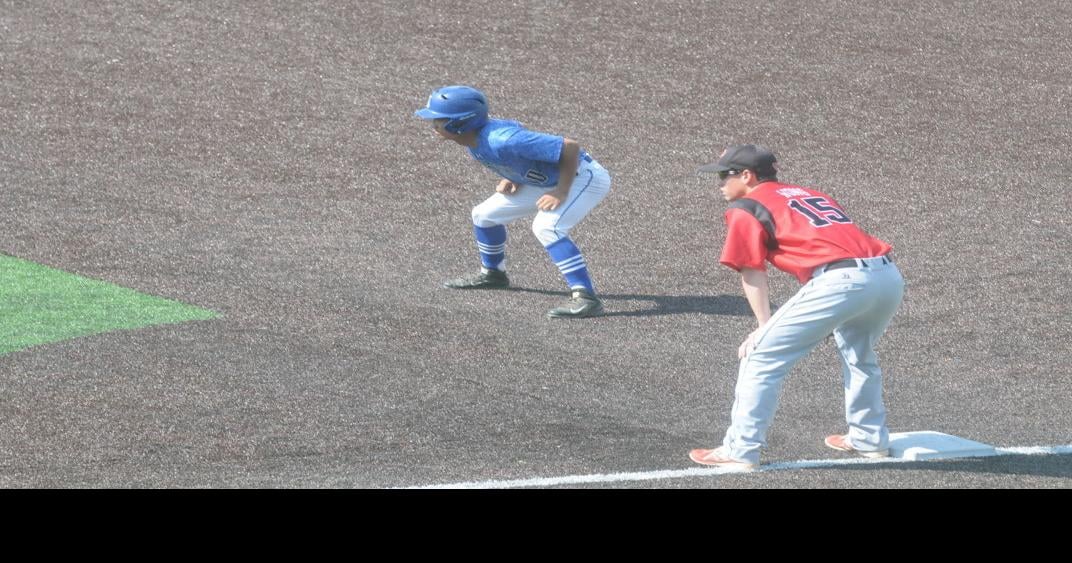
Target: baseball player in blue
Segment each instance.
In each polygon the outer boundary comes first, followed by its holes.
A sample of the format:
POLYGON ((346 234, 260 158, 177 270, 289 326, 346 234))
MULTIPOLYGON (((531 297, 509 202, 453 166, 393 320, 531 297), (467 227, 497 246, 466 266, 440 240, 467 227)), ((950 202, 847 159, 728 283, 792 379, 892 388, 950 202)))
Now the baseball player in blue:
POLYGON ((482 269, 475 274, 446 282, 445 287, 457 289, 492 289, 509 287, 505 257, 507 225, 520 218, 535 214, 532 230, 562 274, 571 291, 571 299, 563 306, 550 310, 547 315, 552 318, 585 318, 603 313, 603 304, 597 297, 586 263, 579 249, 569 237, 569 231, 609 194, 611 180, 607 171, 571 139, 528 130, 516 121, 489 118, 486 96, 477 89, 466 86, 447 86, 434 91, 429 98, 426 107, 417 111, 416 116, 433 121, 437 135, 467 148, 472 157, 503 178, 496 187, 496 193, 473 209, 472 216, 477 247, 482 263, 482 269))

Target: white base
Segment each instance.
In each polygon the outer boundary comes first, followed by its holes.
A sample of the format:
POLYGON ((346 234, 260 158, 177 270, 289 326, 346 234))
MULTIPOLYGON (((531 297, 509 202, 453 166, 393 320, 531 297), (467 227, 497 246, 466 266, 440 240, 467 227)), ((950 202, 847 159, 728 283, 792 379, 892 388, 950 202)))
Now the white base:
POLYGON ((908 460, 922 460, 993 456, 998 454, 993 446, 947 434, 931 431, 919 431, 917 432, 891 433, 889 446, 891 456, 908 460))

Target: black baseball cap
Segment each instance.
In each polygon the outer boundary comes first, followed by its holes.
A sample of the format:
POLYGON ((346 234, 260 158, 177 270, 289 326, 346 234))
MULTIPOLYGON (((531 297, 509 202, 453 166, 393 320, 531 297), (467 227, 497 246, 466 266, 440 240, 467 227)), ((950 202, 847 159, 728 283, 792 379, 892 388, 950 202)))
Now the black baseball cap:
POLYGON ((766 170, 772 167, 776 160, 774 154, 763 146, 748 144, 729 146, 719 157, 718 161, 700 167, 697 172, 722 172, 732 170, 738 171, 746 169, 757 171, 766 170))

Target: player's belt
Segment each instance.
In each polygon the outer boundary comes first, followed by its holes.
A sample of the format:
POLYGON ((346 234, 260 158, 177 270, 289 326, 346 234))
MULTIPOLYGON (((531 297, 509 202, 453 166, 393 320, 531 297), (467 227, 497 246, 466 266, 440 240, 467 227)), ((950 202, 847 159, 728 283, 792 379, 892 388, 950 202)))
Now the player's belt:
MULTIPOLYGON (((848 268, 865 268, 869 267, 867 259, 859 259, 852 258, 848 259, 839 260, 829 263, 822 268, 822 271, 825 272, 837 269, 848 268)), ((884 265, 893 262, 892 257, 888 255, 881 257, 881 264, 884 265)))

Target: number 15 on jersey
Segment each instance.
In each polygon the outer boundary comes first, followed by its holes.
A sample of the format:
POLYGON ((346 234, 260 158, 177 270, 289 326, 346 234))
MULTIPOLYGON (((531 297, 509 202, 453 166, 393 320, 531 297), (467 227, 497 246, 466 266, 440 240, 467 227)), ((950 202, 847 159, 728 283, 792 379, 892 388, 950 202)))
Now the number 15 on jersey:
POLYGON ((847 224, 853 222, 841 210, 831 204, 831 202, 825 197, 792 198, 788 203, 789 207, 807 217, 814 227, 825 227, 835 223, 847 224))

